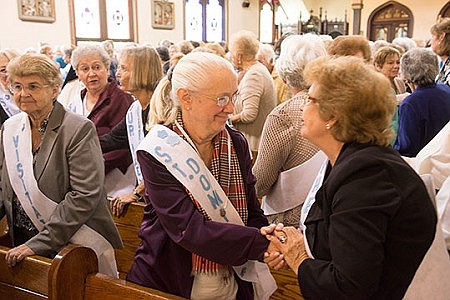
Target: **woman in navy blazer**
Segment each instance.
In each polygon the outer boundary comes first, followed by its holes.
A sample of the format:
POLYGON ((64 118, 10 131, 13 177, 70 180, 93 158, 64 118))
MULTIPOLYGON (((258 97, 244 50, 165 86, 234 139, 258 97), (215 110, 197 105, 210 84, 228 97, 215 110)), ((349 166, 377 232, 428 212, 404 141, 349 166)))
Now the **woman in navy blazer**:
POLYGON ((269 265, 279 267, 283 264, 283 259, 298 276, 300 289, 305 299, 402 299, 415 273, 434 238, 436 222, 436 213, 421 179, 389 145, 393 133, 390 125, 395 105, 395 99, 390 89, 389 81, 358 58, 350 57, 320 58, 306 66, 305 77, 310 84, 309 97, 302 115, 302 135, 318 146, 328 156, 328 160, 305 202, 301 220, 304 235, 294 228, 273 225, 262 230, 282 255, 273 251, 266 260, 269 265), (269 234, 274 230, 275 237, 269 234))

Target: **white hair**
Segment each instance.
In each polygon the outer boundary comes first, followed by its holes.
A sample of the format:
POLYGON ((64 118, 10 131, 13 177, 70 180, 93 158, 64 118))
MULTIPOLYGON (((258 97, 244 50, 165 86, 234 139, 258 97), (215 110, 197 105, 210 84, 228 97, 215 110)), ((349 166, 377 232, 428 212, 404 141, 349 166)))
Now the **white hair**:
POLYGON ((228 69, 234 73, 233 67, 229 61, 215 54, 204 52, 192 52, 182 57, 175 67, 173 71, 171 82, 172 82, 172 97, 175 98, 177 97, 176 93, 178 89, 185 88, 194 91, 206 90, 208 82, 211 77, 211 74, 215 74, 224 71, 224 69, 228 69))
POLYGON ((306 64, 311 61, 321 56, 326 56, 327 52, 323 40, 318 36, 314 34, 306 34, 304 35, 292 35, 288 37, 282 42, 281 47, 280 55, 276 62, 275 67, 279 75, 289 86, 297 88, 306 88, 306 84, 303 78, 303 72, 306 64))

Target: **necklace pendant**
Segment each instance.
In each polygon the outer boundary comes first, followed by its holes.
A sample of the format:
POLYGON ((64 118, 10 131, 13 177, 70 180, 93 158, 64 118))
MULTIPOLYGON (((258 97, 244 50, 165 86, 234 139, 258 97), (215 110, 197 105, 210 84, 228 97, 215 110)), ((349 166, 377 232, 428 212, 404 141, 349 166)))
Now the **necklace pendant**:
POLYGON ((226 216, 226 212, 224 208, 220 208, 220 213, 221 217, 225 217, 226 216))

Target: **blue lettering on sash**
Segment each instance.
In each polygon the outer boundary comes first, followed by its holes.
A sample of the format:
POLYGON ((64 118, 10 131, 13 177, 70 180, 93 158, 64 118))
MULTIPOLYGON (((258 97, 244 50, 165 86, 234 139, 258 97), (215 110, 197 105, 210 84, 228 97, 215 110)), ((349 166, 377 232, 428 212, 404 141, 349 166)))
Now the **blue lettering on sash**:
POLYGON ((161 148, 160 146, 156 146, 154 149, 155 153, 159 156, 161 157, 165 157, 166 159, 163 161, 166 163, 168 163, 172 161, 172 159, 170 155, 166 153, 162 153, 160 152, 161 148))
POLYGON ((131 124, 129 124, 128 127, 128 131, 130 136, 134 136, 134 126, 131 124))
POLYGON ((23 169, 22 163, 20 162, 19 161, 16 165, 17 170, 19 178, 21 178, 22 179, 24 174, 23 169))
POLYGON ((220 197, 216 191, 217 190, 213 190, 212 193, 213 194, 212 197, 209 193, 207 196, 210 202, 214 209, 215 209, 220 206, 223 202, 220 198, 220 197))
POLYGON ((195 174, 198 174, 200 171, 200 167, 196 160, 195 160, 192 158, 188 158, 186 161, 186 163, 192 170, 195 174))
POLYGON ((187 176, 186 173, 182 171, 179 167, 177 163, 175 163, 171 166, 178 171, 183 177, 186 177, 187 176))
POLYGON ((19 137, 20 136, 17 135, 13 136, 13 140, 15 148, 17 149, 18 147, 19 137))
POLYGON ((204 174, 201 174, 199 180, 200 178, 201 187, 202 185, 203 190, 208 191, 210 188, 210 184, 208 180, 204 174))

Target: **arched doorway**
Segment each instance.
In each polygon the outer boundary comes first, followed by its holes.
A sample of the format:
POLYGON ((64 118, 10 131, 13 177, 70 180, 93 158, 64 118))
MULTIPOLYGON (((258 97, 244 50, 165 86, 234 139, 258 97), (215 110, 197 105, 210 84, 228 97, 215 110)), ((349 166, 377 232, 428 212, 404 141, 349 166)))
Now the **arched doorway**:
POLYGON ((438 19, 441 18, 446 18, 444 17, 450 18, 450 2, 446 2, 448 3, 440 10, 438 17, 438 19))
POLYGON ((368 38, 373 41, 380 40, 385 40, 390 42, 397 37, 412 37, 413 29, 413 16, 411 10, 405 6, 395 1, 389 1, 374 10, 369 17, 368 22, 369 34, 368 38))

